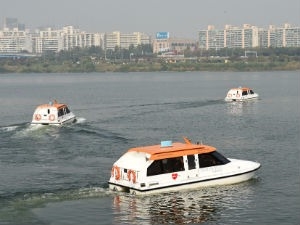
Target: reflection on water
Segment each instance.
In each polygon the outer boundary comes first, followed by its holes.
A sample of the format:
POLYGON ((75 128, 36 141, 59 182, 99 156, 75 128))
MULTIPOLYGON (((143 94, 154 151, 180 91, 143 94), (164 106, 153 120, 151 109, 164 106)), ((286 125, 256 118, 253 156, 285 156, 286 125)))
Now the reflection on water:
POLYGON ((257 101, 260 101, 256 99, 254 100, 255 99, 247 101, 241 102, 228 102, 227 105, 227 113, 231 115, 238 116, 244 115, 242 114, 244 113, 253 113, 255 114, 257 110, 256 108, 257 104, 257 101))
POLYGON ((253 193, 249 182, 230 186, 210 187, 199 190, 192 190, 184 192, 174 192, 165 194, 148 196, 116 195, 113 200, 114 218, 115 224, 129 223, 134 224, 177 224, 200 223, 219 221, 221 217, 226 217, 226 210, 231 210, 244 211, 245 207, 252 202, 253 193))

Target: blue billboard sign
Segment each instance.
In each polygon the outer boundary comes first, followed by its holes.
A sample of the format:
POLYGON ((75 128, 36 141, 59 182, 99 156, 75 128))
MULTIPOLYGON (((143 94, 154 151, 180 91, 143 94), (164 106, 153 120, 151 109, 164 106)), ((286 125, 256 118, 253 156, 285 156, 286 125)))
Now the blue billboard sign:
POLYGON ((168 39, 169 37, 169 32, 157 32, 156 35, 156 39, 168 39))

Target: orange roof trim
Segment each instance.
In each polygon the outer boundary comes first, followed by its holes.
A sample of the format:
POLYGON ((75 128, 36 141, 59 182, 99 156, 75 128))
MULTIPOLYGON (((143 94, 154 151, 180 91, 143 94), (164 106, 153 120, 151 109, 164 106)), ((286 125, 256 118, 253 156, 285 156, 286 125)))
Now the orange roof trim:
POLYGON ((67 106, 65 105, 67 104, 58 103, 54 103, 52 104, 47 104, 39 105, 38 108, 49 108, 53 107, 59 109, 67 106))
POLYGON ((161 145, 157 145, 140 147, 132 148, 127 151, 130 152, 141 152, 146 153, 151 155, 149 160, 156 160, 170 158, 178 157, 186 155, 199 154, 207 153, 212 152, 216 150, 216 148, 211 146, 205 145, 191 144, 177 143, 173 143, 172 146, 166 147, 161 147, 161 145))
POLYGON ((239 87, 237 88, 233 88, 230 90, 238 90, 242 89, 244 91, 250 90, 252 88, 244 87, 239 87))

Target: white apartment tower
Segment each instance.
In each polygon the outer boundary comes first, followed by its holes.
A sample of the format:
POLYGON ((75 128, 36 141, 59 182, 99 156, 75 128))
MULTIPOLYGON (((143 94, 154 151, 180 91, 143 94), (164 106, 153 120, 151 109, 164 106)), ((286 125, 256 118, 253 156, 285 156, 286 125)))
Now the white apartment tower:
POLYGON ((122 33, 119 31, 114 31, 116 32, 109 33, 105 33, 104 38, 104 49, 107 50, 113 50, 117 47, 123 49, 129 49, 130 46, 137 47, 138 45, 145 44, 150 44, 151 42, 150 36, 140 32, 126 33, 122 33))
POLYGON ((30 35, 27 31, 23 30, 19 30, 18 28, 8 29, 10 28, 5 28, 2 30, 0 30, 0 53, 14 53, 27 52, 31 53, 32 51, 32 40, 30 35))
POLYGON ((225 28, 222 30, 215 29, 215 26, 210 25, 207 30, 200 30, 198 34, 199 36, 199 48, 205 49, 234 48, 243 48, 243 49, 259 47, 263 48, 274 47, 300 47, 300 27, 293 27, 289 24, 285 24, 281 27, 276 27, 272 25, 267 29, 259 28, 255 26, 249 24, 245 24, 241 27, 238 27, 229 25, 225 25, 225 28))

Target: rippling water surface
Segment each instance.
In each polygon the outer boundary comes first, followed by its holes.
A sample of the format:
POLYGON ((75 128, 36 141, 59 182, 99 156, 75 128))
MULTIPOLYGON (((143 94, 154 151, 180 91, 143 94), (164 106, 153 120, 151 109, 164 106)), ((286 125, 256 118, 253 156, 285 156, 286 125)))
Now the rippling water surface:
POLYGON ((4 74, 0 76, 0 224, 176 224, 196 223, 205 224, 300 224, 300 196, 300 116, 299 101, 300 73, 295 72, 226 73, 193 72, 185 73, 113 73, 91 74, 4 74), (182 136, 187 136, 193 140, 217 147, 226 157, 246 159, 260 162, 262 166, 254 179, 240 184, 161 194, 141 197, 115 193, 108 190, 108 181, 112 164, 129 148, 137 146, 157 144, 164 140, 182 141, 182 136), (78 118, 77 123, 60 127, 31 127, 30 123, 35 106, 54 99, 66 103, 78 118), (250 87, 260 94, 260 99, 242 103, 225 103, 223 100, 229 88, 241 85, 250 87))

